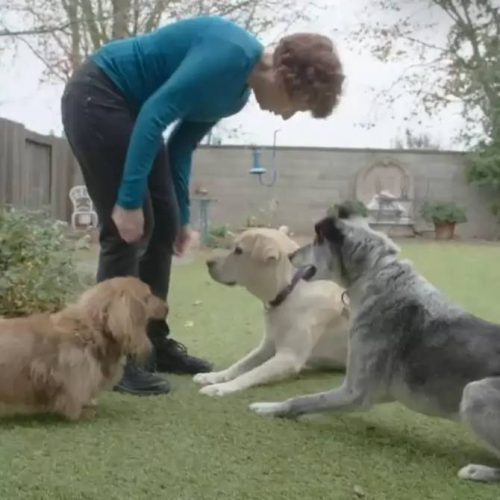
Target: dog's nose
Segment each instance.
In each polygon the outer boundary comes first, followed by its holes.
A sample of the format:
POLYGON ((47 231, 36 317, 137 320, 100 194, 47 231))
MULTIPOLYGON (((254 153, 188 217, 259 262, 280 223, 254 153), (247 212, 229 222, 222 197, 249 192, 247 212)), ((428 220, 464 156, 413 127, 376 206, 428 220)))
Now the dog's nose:
POLYGON ((212 267, 214 266, 215 262, 213 259, 207 259, 206 263, 207 267, 211 268, 212 267))

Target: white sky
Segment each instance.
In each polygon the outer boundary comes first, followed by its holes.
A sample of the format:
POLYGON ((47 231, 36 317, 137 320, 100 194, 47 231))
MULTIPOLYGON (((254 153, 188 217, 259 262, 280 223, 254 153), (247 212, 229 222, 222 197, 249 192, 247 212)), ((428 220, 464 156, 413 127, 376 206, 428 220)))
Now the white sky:
MULTIPOLYGON (((223 127, 239 126, 242 132, 238 138, 223 141, 237 143, 272 144, 274 130, 280 129, 277 139, 277 145, 336 147, 367 147, 378 148, 391 147, 391 142, 397 135, 401 136, 408 123, 404 121, 409 106, 415 106, 414 100, 400 98, 392 110, 375 100, 376 95, 387 90, 391 85, 414 60, 408 60, 392 64, 378 62, 368 51, 363 52, 348 38, 349 31, 361 19, 369 19, 368 0, 320 0, 326 10, 316 21, 294 27, 294 30, 316 31, 333 37, 342 59, 347 77, 343 99, 335 113, 326 120, 316 120, 305 114, 298 115, 286 122, 259 109, 253 100, 237 115, 222 122, 223 127), (366 130, 359 125, 376 116, 376 127, 366 130)), ((20 48, 15 61, 0 60, 0 116, 23 123, 27 128, 42 133, 55 132, 58 136, 61 131, 59 103, 63 85, 41 84, 39 80, 43 66, 26 48, 20 48)), ((422 113, 418 119, 421 123, 413 122, 415 132, 427 132, 445 149, 456 149, 460 147, 453 140, 458 130, 463 124, 457 110, 448 110, 429 117, 422 113)), ((429 41, 439 44, 447 26, 446 19, 434 19, 438 27, 430 33, 437 39, 429 41)), ((430 77, 423 72, 422 78, 430 77)))

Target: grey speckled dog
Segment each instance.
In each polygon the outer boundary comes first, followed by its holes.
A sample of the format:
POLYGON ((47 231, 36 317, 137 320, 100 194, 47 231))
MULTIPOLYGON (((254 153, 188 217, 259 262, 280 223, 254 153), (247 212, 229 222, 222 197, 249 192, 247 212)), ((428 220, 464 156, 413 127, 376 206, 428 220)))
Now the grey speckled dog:
MULTIPOLYGON (((363 218, 352 217, 342 209, 339 217, 327 217, 315 225, 316 242, 299 250, 292 258, 295 265, 313 264, 316 268, 314 279, 332 279, 346 288, 350 296, 353 318, 346 375, 341 386, 329 391, 296 397, 280 402, 251 403, 250 408, 260 415, 291 418, 310 413, 366 410, 376 404, 397 401, 418 412, 464 422, 490 451, 500 458, 500 327, 468 313, 453 303, 414 270, 411 263, 398 259, 399 249, 387 236, 371 229, 363 218)), ((500 481, 500 468, 469 464, 458 472, 459 478, 481 481, 500 481)))

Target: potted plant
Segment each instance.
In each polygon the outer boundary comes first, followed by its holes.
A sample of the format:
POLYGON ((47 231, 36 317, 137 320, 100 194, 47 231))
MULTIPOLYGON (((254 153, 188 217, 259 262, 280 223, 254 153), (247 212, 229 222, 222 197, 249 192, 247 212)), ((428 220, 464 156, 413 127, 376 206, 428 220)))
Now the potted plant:
POLYGON ((433 222, 435 229, 435 238, 439 240, 448 240, 453 239, 455 231, 455 224, 467 222, 465 208, 453 202, 434 202, 424 204, 421 211, 423 218, 429 222, 433 222))
POLYGON ((231 245, 233 235, 234 236, 226 225, 221 226, 209 227, 208 233, 205 244, 209 248, 221 248, 228 249, 231 245))

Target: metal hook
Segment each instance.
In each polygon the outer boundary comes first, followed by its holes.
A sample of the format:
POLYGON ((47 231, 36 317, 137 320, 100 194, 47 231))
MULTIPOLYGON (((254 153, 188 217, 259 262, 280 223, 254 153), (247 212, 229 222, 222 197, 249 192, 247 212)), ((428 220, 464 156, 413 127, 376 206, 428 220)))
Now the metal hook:
POLYGON ((275 184, 277 180, 278 174, 276 163, 276 137, 280 129, 275 129, 273 136, 272 165, 272 177, 270 182, 265 182, 263 177, 267 172, 266 168, 261 165, 260 158, 260 152, 256 146, 253 150, 253 166, 250 171, 250 174, 254 175, 258 175, 259 181, 260 184, 267 187, 271 187, 275 184))

